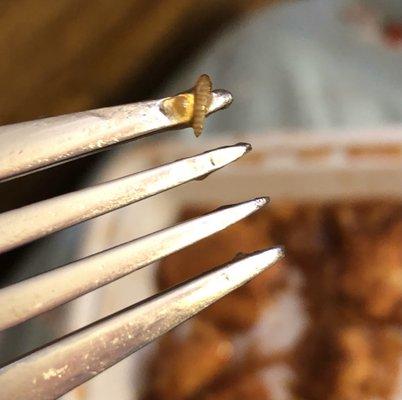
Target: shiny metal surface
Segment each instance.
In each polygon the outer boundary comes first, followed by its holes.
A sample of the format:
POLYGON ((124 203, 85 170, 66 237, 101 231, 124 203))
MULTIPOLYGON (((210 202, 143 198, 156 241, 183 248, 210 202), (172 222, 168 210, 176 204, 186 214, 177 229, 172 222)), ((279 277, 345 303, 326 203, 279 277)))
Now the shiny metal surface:
POLYGON ((54 399, 95 376, 158 337, 189 318, 231 291, 245 283, 284 256, 281 248, 275 248, 258 252, 225 265, 128 308, 67 336, 1 369, 0 378, 1 398, 9 400, 37 400, 54 399))
POLYGON ((180 249, 227 227, 263 207, 267 202, 267 198, 260 198, 224 208, 203 216, 126 243, 58 268, 48 272, 12 285, 0 290, 0 330, 10 327, 26 320, 66 302, 128 274, 180 249))
POLYGON ((108 212, 182 184, 210 173, 237 159, 251 149, 249 144, 240 144, 220 148, 141 172, 88 188, 46 200, 14 210, 0 214, 0 253, 11 249, 54 232, 108 212))
MULTIPOLYGON (((229 292, 238 287, 274 263, 284 255, 280 248, 258 252, 220 267, 176 287, 145 300, 56 341, 0 369, 0 399, 54 399, 95 376, 200 311, 229 292)), ((190 90, 175 96, 157 100, 108 108, 0 127, 0 182, 103 149, 108 146, 168 129, 188 126, 193 119, 194 105, 194 93, 190 90)), ((160 231, 69 264, 0 290, 0 330, 15 325, 117 279, 218 231, 254 212, 267 203, 267 198, 260 198, 217 210, 202 217, 160 231)), ((4 213, 0 215, 0 253, 56 231, 116 209, 196 178, 201 178, 237 159, 251 149, 250 144, 239 144, 217 149, 155 168, 4 213)), ((230 93, 222 90, 212 92, 212 99, 207 114, 226 107, 233 101, 230 93)))
MULTIPOLYGON (((15 124, 0 127, 0 182, 41 169, 103 149, 108 146, 168 129, 188 126, 192 114, 188 112, 165 112, 163 105, 166 100, 181 104, 191 103, 193 94, 189 92, 168 98, 105 108, 15 124)), ((224 90, 215 90, 208 114, 212 113, 228 106, 232 100, 231 94, 224 90)))

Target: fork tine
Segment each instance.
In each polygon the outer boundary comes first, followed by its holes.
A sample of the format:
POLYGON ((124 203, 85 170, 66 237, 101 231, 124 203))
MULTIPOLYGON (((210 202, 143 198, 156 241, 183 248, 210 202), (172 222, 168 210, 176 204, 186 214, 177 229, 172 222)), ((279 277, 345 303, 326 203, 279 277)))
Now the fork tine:
POLYGON ((240 143, 232 146, 223 147, 128 176, 64 195, 49 199, 0 214, 0 253, 73 225, 87 220, 161 192, 212 172, 239 158, 252 148, 249 144, 240 143))
MULTIPOLYGON (((186 127, 191 122, 192 114, 193 95, 190 91, 172 97, 120 106, 111 107, 15 124, 0 127, 0 182, 4 181, 79 157, 89 153, 97 152, 111 145, 152 134, 168 129, 186 127)), ((233 101, 230 93, 222 89, 213 91, 212 100, 207 115, 212 113, 228 106, 233 101)))
POLYGON ((260 198, 224 208, 203 216, 160 231, 85 258, 7 287, 0 290, 0 330, 10 327, 73 299, 143 267, 191 244, 221 230, 258 210, 268 202, 268 198, 260 198))
POLYGON ((16 400, 29 399, 33 400, 57 398, 77 386, 90 379, 199 312, 220 298, 243 284, 282 258, 284 252, 280 247, 261 251, 213 270, 134 305, 60 339, 0 369, 0 387, 4 398, 16 400))

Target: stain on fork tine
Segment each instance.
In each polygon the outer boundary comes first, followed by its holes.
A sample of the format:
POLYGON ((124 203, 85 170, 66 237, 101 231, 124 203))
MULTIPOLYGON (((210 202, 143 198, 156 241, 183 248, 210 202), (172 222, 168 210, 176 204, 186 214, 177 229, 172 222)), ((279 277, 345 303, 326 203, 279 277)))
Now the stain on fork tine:
POLYGON ((0 369, 0 384, 1 392, 5 399, 22 400, 28 398, 32 400, 55 399, 98 374, 186 320, 233 290, 250 280, 283 257, 283 251, 280 247, 257 252, 215 269, 166 291, 154 296, 71 334, 0 369))

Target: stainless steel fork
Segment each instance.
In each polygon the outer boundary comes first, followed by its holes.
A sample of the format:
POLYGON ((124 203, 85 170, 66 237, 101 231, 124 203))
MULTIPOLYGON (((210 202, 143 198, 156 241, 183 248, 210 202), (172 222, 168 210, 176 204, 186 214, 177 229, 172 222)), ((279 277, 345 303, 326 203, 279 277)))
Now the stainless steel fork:
MULTIPOLYGON (((0 399, 54 399, 85 382, 197 313, 226 294, 248 281, 283 257, 283 249, 276 247, 244 256, 114 314, 61 338, 14 361, 0 369, 0 399)), ((174 96, 161 99, 67 115, 0 127, 0 181, 4 181, 94 152, 115 144, 173 128, 187 127, 191 124, 194 105, 194 95, 192 89, 174 96)), ((0 330, 9 328, 124 276, 220 230, 256 211, 268 202, 266 196, 235 205, 227 206, 200 217, 101 252, 6 287, 0 290, 0 330)), ((49 234, 140 200, 208 174, 239 158, 251 149, 250 144, 240 143, 231 146, 223 147, 78 191, 53 198, 0 214, 0 253, 49 234)), ((232 100, 231 94, 224 90, 214 90, 208 107, 207 115, 228 106, 232 100)))

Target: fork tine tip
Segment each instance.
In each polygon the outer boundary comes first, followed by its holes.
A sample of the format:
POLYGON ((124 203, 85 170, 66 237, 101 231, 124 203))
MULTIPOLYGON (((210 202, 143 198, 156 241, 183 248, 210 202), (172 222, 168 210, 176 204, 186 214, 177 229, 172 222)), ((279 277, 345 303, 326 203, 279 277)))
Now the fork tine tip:
POLYGON ((222 109, 224 109, 230 106, 233 101, 233 96, 229 91, 222 89, 212 90, 212 99, 211 103, 209 107, 208 114, 213 113, 222 109))

